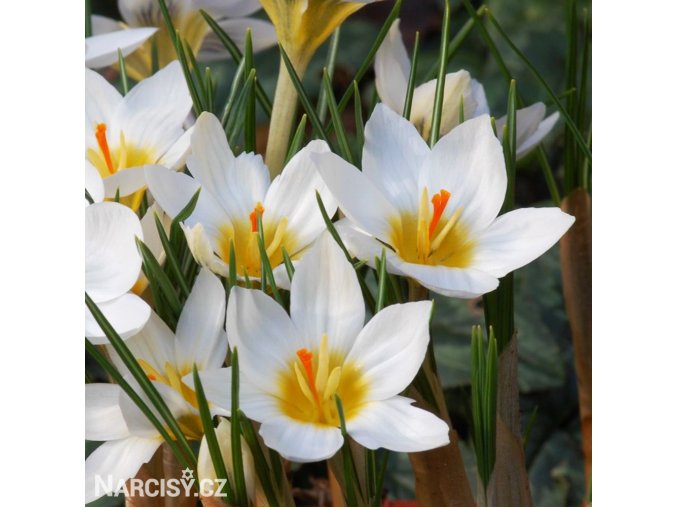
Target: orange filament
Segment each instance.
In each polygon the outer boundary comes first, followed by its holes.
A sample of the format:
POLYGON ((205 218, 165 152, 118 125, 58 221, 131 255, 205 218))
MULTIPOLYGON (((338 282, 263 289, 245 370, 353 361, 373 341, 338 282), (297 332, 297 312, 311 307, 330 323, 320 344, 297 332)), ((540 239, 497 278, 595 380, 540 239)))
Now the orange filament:
POLYGON ((320 399, 316 387, 314 373, 313 375, 312 363, 313 353, 304 348, 302 348, 296 352, 304 368, 307 378, 309 387, 314 398, 319 407, 320 405, 320 399))
POLYGON ((264 212, 264 207, 259 201, 255 207, 253 211, 251 212, 249 216, 251 223, 251 228, 252 232, 258 232, 258 215, 262 216, 264 212))
POLYGON ((107 128, 105 123, 100 123, 96 125, 96 131, 95 135, 98 144, 104 157, 108 170, 111 175, 115 173, 109 148, 107 141, 106 134, 106 130, 107 128))
POLYGON ((447 190, 441 189, 439 193, 435 194, 432 198, 433 210, 433 215, 431 221, 429 225, 428 236, 432 239, 433 234, 445 209, 451 195, 447 190))
POLYGON ((157 379, 154 375, 150 374, 147 374, 147 378, 152 381, 156 381, 157 379))

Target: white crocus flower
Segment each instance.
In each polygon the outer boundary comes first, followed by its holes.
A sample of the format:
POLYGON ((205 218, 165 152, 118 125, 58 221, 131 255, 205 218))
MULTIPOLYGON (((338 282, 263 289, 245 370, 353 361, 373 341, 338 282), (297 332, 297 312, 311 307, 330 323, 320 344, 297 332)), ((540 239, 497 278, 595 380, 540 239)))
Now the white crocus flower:
POLYGON ((143 166, 157 164, 176 169, 183 164, 189 144, 190 132, 184 132, 183 124, 193 104, 180 65, 176 60, 150 78, 139 83, 124 97, 100 75, 86 68, 86 100, 85 105, 86 159, 97 169, 104 180, 106 197, 113 198, 118 190, 122 197, 134 194, 128 203, 134 210, 138 208, 145 184, 143 166))
MULTIPOLYGON (((226 309, 225 291, 219 279, 207 270, 201 270, 181 314, 174 334, 154 312, 147 324, 137 335, 125 342, 170 409, 188 440, 202 440, 203 432, 195 391, 189 386, 188 379, 192 378, 193 364, 200 371, 207 372, 220 369, 226 356, 227 340, 223 329, 226 309)), ((119 386, 111 384, 87 384, 86 388, 86 440, 106 441, 86 459, 86 502, 90 502, 111 491, 100 488, 98 495, 95 487, 97 475, 104 483, 108 476, 112 477, 112 486, 116 487, 119 481, 134 477, 141 466, 151 458, 163 441, 161 435, 119 386)), ((112 358, 125 377, 137 390, 148 406, 152 406, 115 353, 109 348, 112 358)), ((208 398, 212 415, 229 415, 227 408, 214 403, 208 398)))
POLYGON ((125 57, 134 51, 156 32, 158 28, 136 28, 138 29, 120 30, 113 32, 90 36, 85 39, 85 65, 89 68, 100 68, 108 66, 118 62, 119 57, 118 50, 120 50, 125 57))
POLYGON ((371 263, 386 244, 387 268, 391 273, 412 278, 433 291, 448 296, 471 298, 496 289, 499 278, 535 259, 557 242, 575 220, 558 208, 529 208, 516 210, 497 217, 505 197, 507 182, 505 163, 501 146, 494 135, 489 117, 485 115, 465 122, 444 136, 431 150, 411 124, 380 103, 366 125, 362 172, 332 153, 312 155, 325 182, 352 224, 342 224, 339 231, 355 256, 371 263))
MULTIPOLYGON (((109 202, 98 202, 85 207, 85 290, 117 331, 123 337, 129 337, 143 327, 150 315, 150 307, 139 297, 129 292, 137 280, 141 266, 141 259, 136 246, 135 238, 143 239, 142 229, 138 218, 133 211, 119 203, 109 202)), ((90 312, 86 308, 85 319, 85 335, 95 344, 107 343, 107 339, 90 312)))
POLYGON ((300 259, 306 249, 324 229, 325 225, 317 205, 315 191, 319 191, 330 217, 336 212, 336 203, 317 173, 309 157, 311 153, 329 153, 329 148, 324 141, 313 141, 293 157, 280 175, 270 182, 269 172, 260 155, 243 153, 236 157, 232 153, 220 122, 211 113, 203 113, 196 122, 191 139, 191 154, 187 160, 187 165, 193 177, 159 168, 149 168, 146 175, 150 190, 160 206, 172 217, 176 216, 187 204, 196 191, 202 189, 194 212, 184 223, 188 243, 197 262, 223 276, 229 275, 230 244, 234 246, 237 276, 242 279, 258 280, 261 274, 261 261, 257 238, 259 236, 257 218, 260 213, 264 232, 265 248, 273 269, 276 281, 284 287, 288 287, 289 282, 283 262, 283 247, 293 261, 300 259))
MULTIPOLYGON (((392 25, 375 57, 374 66, 376 87, 380 98, 385 105, 402 116, 405 101, 411 64, 403 42, 398 19, 392 25)), ((466 120, 490 113, 483 86, 464 70, 446 74, 440 131, 441 137, 459 124, 461 103, 463 104, 463 115, 466 120)), ((546 109, 543 103, 538 102, 528 107, 516 111, 517 145, 517 157, 520 158, 539 143, 552 130, 560 114, 556 112, 545 118, 546 109)), ((415 88, 413 92, 410 120, 416 127, 426 141, 429 138, 433 111, 436 80, 431 80, 415 88)), ((496 131, 501 140, 503 126, 506 122, 506 115, 496 121, 496 131)))
MULTIPOLYGON (((352 267, 329 234, 325 233, 316 243, 296 271, 291 284, 290 315, 270 297, 260 291, 236 287, 231 293, 226 323, 230 346, 238 351, 240 379, 240 406, 247 416, 261 423, 260 434, 268 447, 276 450, 287 459, 299 462, 317 461, 331 457, 343 444, 335 394, 342 400, 348 434, 360 444, 370 449, 382 447, 399 452, 417 452, 442 446, 449 442, 448 425, 430 412, 410 406, 413 400, 398 395, 409 385, 422 363, 429 340, 430 301, 391 305, 377 314, 364 326, 365 308, 357 277, 352 267)), ((206 391, 223 405, 229 398, 229 371, 200 374, 206 391)))
MULTIPOLYGON (((229 57, 229 54, 202 16, 199 10, 205 10, 243 51, 247 29, 251 28, 253 49, 257 51, 270 47, 277 42, 274 28, 269 22, 249 16, 262 8, 258 0, 168 0, 166 3, 175 28, 180 35, 189 45, 199 61, 211 61, 229 57)), ((162 67, 177 57, 157 0, 118 0, 118 6, 123 22, 100 16, 93 16, 92 30, 95 35, 144 27, 156 27, 158 30, 155 37, 159 67, 162 67)), ((130 75, 135 79, 141 79, 150 75, 152 68, 152 46, 149 40, 126 59, 126 66, 130 75)))

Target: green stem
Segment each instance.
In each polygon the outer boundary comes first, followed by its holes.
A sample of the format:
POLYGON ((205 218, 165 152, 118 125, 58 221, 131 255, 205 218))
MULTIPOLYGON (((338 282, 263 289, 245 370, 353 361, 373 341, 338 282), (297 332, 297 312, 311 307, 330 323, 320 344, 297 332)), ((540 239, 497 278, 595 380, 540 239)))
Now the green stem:
MULTIPOLYGON (((297 109, 297 91, 281 58, 277 84, 274 98, 265 159, 271 175, 271 179, 281 173, 285 159, 297 109)), ((301 79, 305 71, 306 64, 294 62, 294 68, 301 79)))

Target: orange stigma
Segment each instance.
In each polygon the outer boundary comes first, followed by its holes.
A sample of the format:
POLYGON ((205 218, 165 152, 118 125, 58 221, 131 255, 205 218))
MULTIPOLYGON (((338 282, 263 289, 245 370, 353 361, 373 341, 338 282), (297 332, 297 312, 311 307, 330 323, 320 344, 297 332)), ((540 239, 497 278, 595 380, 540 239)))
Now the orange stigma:
POLYGON ((451 195, 447 190, 441 189, 439 193, 435 194, 432 198, 433 209, 433 215, 430 223, 428 232, 429 238, 432 238, 434 232, 445 209, 451 195))
POLYGON ((107 128, 105 123, 100 123, 96 125, 96 130, 95 134, 97 142, 101 151, 103 155, 108 169, 110 174, 112 175, 115 173, 109 148, 107 141, 106 134, 106 130, 107 128))
POLYGON ((264 209, 263 205, 259 202, 255 207, 253 211, 251 212, 249 216, 251 223, 251 228, 252 232, 258 232, 258 220, 257 215, 263 215, 264 209))
POLYGON ((316 387, 315 382, 315 378, 312 367, 312 363, 313 353, 304 348, 297 350, 296 354, 299 358, 304 368, 306 374, 309 387, 314 398, 316 402, 320 405, 320 399, 316 387))

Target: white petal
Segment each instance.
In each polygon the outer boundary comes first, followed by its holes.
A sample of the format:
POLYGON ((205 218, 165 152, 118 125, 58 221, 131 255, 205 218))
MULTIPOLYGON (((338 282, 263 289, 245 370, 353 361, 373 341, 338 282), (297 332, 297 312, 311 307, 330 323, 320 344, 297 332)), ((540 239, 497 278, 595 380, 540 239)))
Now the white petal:
POLYGON ((468 228, 471 236, 484 230, 498 214, 504 200, 507 183, 505 163, 501 146, 495 136, 488 116, 482 116, 475 119, 469 119, 439 140, 433 149, 428 164, 423 170, 419 188, 427 187, 430 197, 443 189, 451 193, 451 197, 444 211, 444 215, 448 220, 458 208, 462 208, 459 221, 468 228))
POLYGON ((277 451, 286 459, 296 462, 314 462, 330 458, 339 450, 343 443, 343 438, 339 429, 327 426, 322 426, 310 423, 302 423, 284 416, 264 421, 259 431, 267 447, 277 451))
MULTIPOLYGON (((220 26, 230 37, 233 40, 240 50, 244 52, 247 28, 251 28, 252 32, 252 43, 253 51, 257 52, 273 46, 277 43, 277 37, 274 26, 270 22, 254 18, 242 18, 238 19, 227 19, 217 22, 220 26)), ((230 53, 226 50, 218 37, 213 32, 209 32, 205 38, 198 54, 198 60, 202 62, 208 62, 230 58, 230 53)))
MULTIPOLYGON (((158 371, 164 371, 167 363, 174 365, 176 364, 175 343, 176 340, 173 332, 155 312, 152 312, 148 321, 141 331, 125 342, 136 359, 143 359, 158 371)), ((123 365, 117 354, 114 352, 110 355, 117 365, 123 365)))
POLYGON ((229 277, 229 272, 228 265, 223 262, 220 258, 215 255, 213 246, 202 225, 198 223, 192 228, 182 223, 182 228, 184 232, 188 246, 196 262, 201 266, 205 267, 214 273, 224 277, 229 277))
POLYGON ((173 170, 177 170, 181 168, 185 165, 187 157, 190 153, 190 143, 193 131, 193 127, 189 127, 178 139, 158 161, 158 164, 173 170))
POLYGON ((367 324, 359 335, 345 360, 346 364, 353 363, 359 367, 368 384, 368 400, 384 400, 402 392, 411 382, 419 369, 425 355, 430 338, 429 333, 429 321, 432 304, 429 300, 411 303, 391 305, 378 312, 367 324))
POLYGON ((319 192, 327 213, 331 217, 336 213, 337 204, 318 172, 311 154, 325 154, 331 152, 325 141, 314 140, 292 157, 282 172, 271 184, 264 202, 265 211, 263 217, 264 223, 269 220, 277 222, 285 217, 288 221, 287 229, 290 235, 294 240, 295 250, 288 253, 293 255, 310 245, 326 227, 317 203, 316 192, 319 192))
POLYGON ((145 149, 152 150, 158 157, 168 151, 184 132, 183 123, 191 109, 192 102, 179 61, 173 61, 154 75, 138 83, 123 99, 113 121, 115 129, 111 134, 111 139, 118 139, 120 129, 124 134, 126 143, 145 149))
POLYGON ((230 18, 247 16, 255 12, 261 8, 261 4, 256 0, 193 0, 192 4, 195 9, 203 9, 216 19, 223 18, 230 18))
POLYGON ((169 228, 171 224, 171 220, 159 207, 157 203, 153 203, 147 210, 140 222, 143 231, 144 243, 160 263, 164 263, 165 254, 159 234, 155 218, 156 214, 160 219, 165 233, 169 236, 169 228))
POLYGON ((348 434, 360 444, 369 449, 385 448, 397 452, 418 452, 440 447, 449 443, 449 428, 445 422, 430 412, 411 406, 412 400, 397 396, 387 400, 371 403, 359 411, 357 415, 346 423, 348 434))
POLYGON ((498 286, 498 278, 477 269, 465 268, 450 268, 443 266, 434 266, 408 263, 394 257, 393 262, 393 272, 413 278, 432 291, 445 296, 463 298, 467 299, 477 297, 493 290, 498 286))
POLYGON ((151 167, 161 167, 159 166, 140 166, 121 170, 110 176, 104 179, 105 194, 107 198, 114 198, 118 191, 121 198, 142 189, 146 185, 145 174, 145 169, 151 167))
MULTIPOLYGON (((97 306, 120 336, 125 339, 135 334, 144 327, 150 316, 151 310, 147 303, 135 294, 128 293, 109 301, 103 302, 98 302, 97 306)), ((102 330, 96 322, 89 310, 85 308, 85 336, 89 338, 94 344, 105 344, 109 342, 102 330)))
POLYGON ((364 173, 379 190, 401 211, 417 212, 419 201, 418 184, 419 174, 430 152, 428 146, 412 124, 383 105, 377 105, 365 128, 365 140, 362 163, 364 173))
POLYGON ((489 115, 490 111, 483 85, 478 81, 474 79, 471 79, 470 86, 470 100, 466 102, 464 99, 464 118, 467 119, 474 118, 485 114, 489 115))
MULTIPOLYGON (((153 166, 146 169, 145 176, 149 189, 159 205, 171 218, 176 217, 185 207, 200 187, 199 182, 183 173, 178 173, 159 166, 153 166)), ((203 226, 205 231, 210 238, 218 238, 220 234, 219 227, 230 224, 225 212, 212 196, 206 188, 202 188, 195 209, 185 223, 192 227, 199 223, 203 226)))
POLYGON ((231 349, 237 347, 241 374, 257 387, 262 390, 273 393, 277 392, 276 372, 289 369, 288 361, 296 357, 295 351, 305 346, 291 320, 282 307, 261 291, 235 287, 231 292, 228 304, 226 326, 231 349))
POLYGON ((86 146, 98 149, 95 134, 97 124, 102 123, 109 126, 118 107, 122 101, 122 97, 119 92, 98 73, 89 69, 85 69, 85 106, 86 120, 85 124, 86 140, 86 146))
POLYGON ((113 32, 92 36, 85 39, 85 65, 90 68, 99 68, 111 65, 118 62, 118 49, 122 51, 123 56, 127 56, 135 50, 156 32, 158 28, 138 28, 134 29, 120 30, 113 32))
POLYGON ((526 155, 530 150, 541 142, 550 132, 553 129, 559 118, 559 112, 555 112, 540 122, 535 132, 522 143, 517 146, 516 155, 518 159, 519 159, 526 155))
POLYGON ((85 439, 95 441, 115 440, 128 437, 130 434, 120 408, 119 400, 121 389, 118 385, 110 384, 95 383, 85 385, 85 439))
POLYGON ((399 28, 400 19, 393 22, 386 37, 376 53, 374 61, 375 83, 381 101, 391 109, 402 116, 411 66, 408 55, 405 48, 399 28))
MULTIPOLYGON (((117 5, 123 20, 130 26, 162 26, 163 18, 159 7, 159 3, 152 0, 118 0, 117 5)), ((190 5, 191 2, 171 0, 167 4, 168 9, 173 20, 178 20, 181 14, 185 12, 190 5)))
POLYGON ((252 154, 243 153, 235 160, 219 120, 212 113, 202 113, 196 122, 191 140, 192 153, 187 159, 187 165, 194 177, 215 197, 231 219, 242 218, 247 219, 258 202, 263 202, 269 183, 269 173, 260 156, 252 154))
POLYGON ((122 29, 126 29, 126 27, 123 23, 111 18, 104 16, 94 14, 91 16, 92 26, 92 35, 98 35, 118 31, 122 29))
MULTIPOLYGON (((216 368, 218 369, 203 370, 198 372, 206 398, 210 404, 210 414, 215 415, 230 416, 230 411, 232 403, 231 392, 232 385, 231 380, 231 368, 216 368)), ((192 389, 195 389, 193 375, 191 372, 182 379, 184 383, 192 389)), ((241 384, 239 396, 244 401, 242 385, 241 384)))
POLYGON ((363 299, 355 271, 346 258, 343 252, 329 233, 325 232, 304 257, 293 277, 291 291, 290 314, 295 325, 305 339, 308 348, 319 347, 322 336, 326 334, 332 350, 339 350, 344 354, 348 352, 364 324, 365 312, 363 299))
POLYGON ((120 482, 134 477, 142 465, 150 460, 162 443, 162 438, 153 439, 133 437, 110 441, 103 444, 87 457, 85 464, 85 502, 89 503, 115 490, 120 482), (97 475, 101 479, 97 490, 97 475), (111 489, 106 488, 110 483, 111 489))
POLYGON ((104 183, 97 169, 87 160, 85 162, 85 187, 95 203, 103 201, 104 197, 104 183))
POLYGON ((226 306, 226 295, 222 284, 218 277, 206 269, 202 269, 196 279, 190 294, 180 315, 176 329, 179 367, 186 366, 192 368, 194 362, 200 370, 221 367, 225 359, 228 345, 224 330, 226 306))
POLYGON ((472 264, 472 268, 484 271, 498 278, 529 263, 541 255, 556 243, 572 225, 575 219, 558 208, 531 208, 519 209, 502 215, 479 237, 472 264))
MULTIPOLYGON (((475 100, 473 96, 473 88, 471 82, 470 74, 464 70, 446 74, 445 79, 444 95, 440 130, 440 135, 444 135, 449 132, 459 124, 461 101, 464 105, 464 115, 466 102, 472 110, 475 106, 475 100)), ((429 139, 436 86, 436 80, 431 80, 415 88, 412 100, 412 108, 410 118, 412 122, 421 132, 424 138, 429 139)))
MULTIPOLYGON (((396 255, 394 251, 384 245, 376 239, 360 230, 347 219, 342 219, 334 224, 337 231, 344 244, 352 256, 364 261, 370 266, 376 268, 375 257, 381 258, 384 247, 387 260, 396 255)), ((387 262, 387 268, 390 269, 391 262, 387 262)))
POLYGON ((141 267, 141 259, 136 246, 135 237, 142 239, 142 231, 139 220, 132 210, 118 203, 107 202, 93 204, 85 209, 85 290, 96 303, 118 297, 128 291, 136 281, 141 267))
POLYGON ((319 154, 310 154, 331 193, 335 196, 341 209, 349 219, 363 230, 384 241, 390 243, 391 233, 393 229, 392 223, 399 224, 400 216, 398 210, 370 180, 356 168, 333 153, 323 153, 319 154))

